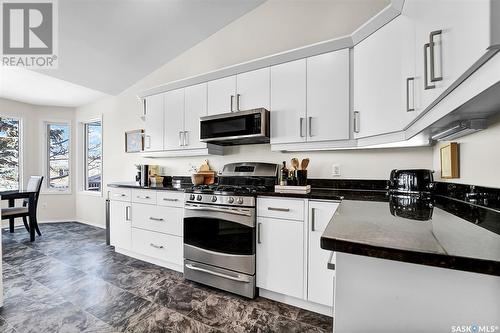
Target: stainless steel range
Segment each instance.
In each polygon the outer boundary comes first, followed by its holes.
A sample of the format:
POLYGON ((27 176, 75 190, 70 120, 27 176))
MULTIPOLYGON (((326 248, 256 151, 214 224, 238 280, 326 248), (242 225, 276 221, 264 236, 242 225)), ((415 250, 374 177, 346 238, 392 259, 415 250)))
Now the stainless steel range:
POLYGON ((234 163, 225 165, 218 177, 219 181, 217 185, 193 187, 185 196, 184 239, 184 278, 251 298, 256 296, 255 276, 256 264, 256 193, 263 191, 272 190, 277 180, 278 165, 265 163, 234 163))

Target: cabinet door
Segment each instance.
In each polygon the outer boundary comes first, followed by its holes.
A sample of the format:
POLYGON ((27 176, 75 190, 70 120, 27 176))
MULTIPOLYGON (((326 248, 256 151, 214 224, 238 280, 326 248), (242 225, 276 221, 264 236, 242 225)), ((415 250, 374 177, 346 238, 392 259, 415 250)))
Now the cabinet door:
POLYGON ((200 148, 205 148, 206 144, 200 141, 200 117, 207 115, 207 82, 193 86, 187 87, 185 89, 185 111, 184 115, 185 119, 185 125, 184 129, 185 133, 185 148, 191 149, 200 148))
POLYGON ((236 110, 248 110, 258 108, 264 108, 269 110, 270 104, 270 67, 264 68, 244 73, 237 75, 237 85, 236 110))
POLYGON ((329 306, 333 306, 333 282, 335 275, 334 271, 327 268, 327 265, 331 252, 320 248, 320 239, 327 225, 333 216, 339 203, 315 201, 309 201, 309 223, 308 262, 308 300, 317 303, 329 306))
POLYGON ((126 202, 110 200, 110 243, 117 248, 128 250, 132 249, 131 248, 131 221, 130 210, 131 204, 126 202))
POLYGON ((158 94, 146 98, 145 127, 145 151, 159 151, 163 150, 164 138, 164 94, 158 94))
POLYGON ((306 58, 274 66, 271 67, 271 144, 305 142, 306 136, 306 58))
POLYGON ((258 225, 257 256, 257 286, 264 289, 283 294, 299 298, 304 298, 304 272, 303 241, 303 222, 259 217, 257 221, 258 225))
POLYGON ((168 91, 165 95, 165 139, 164 146, 165 150, 173 150, 183 148, 184 142, 183 138, 184 134, 184 88, 168 91))
POLYGON ((349 134, 350 130, 349 121, 349 49, 341 50, 307 58, 307 141, 319 141, 340 140, 349 139, 349 134))
POLYGON ((490 43, 490 0, 467 1, 425 0, 409 0, 404 3, 403 15, 410 17, 416 24, 415 54, 418 84, 421 95, 419 107, 423 110, 427 107, 484 54, 490 43), (424 45, 430 43, 431 33, 440 30, 442 34, 433 35, 434 49, 434 58, 430 53, 430 46, 426 51, 424 57, 424 45), (434 75, 437 80, 431 83, 431 65, 434 65, 434 75), (425 80, 425 70, 427 66, 427 86, 434 87, 426 89, 425 80))
POLYGON ((236 76, 231 76, 219 79, 208 82, 208 115, 212 115, 232 112, 232 111, 236 110, 236 103, 235 99, 236 91, 236 76))
POLYGON ((359 112, 359 123, 354 133, 355 138, 360 138, 400 131, 416 117, 414 95, 415 83, 414 76, 415 66, 414 47, 415 25, 413 21, 404 15, 400 15, 392 21, 354 47, 353 56, 354 84, 354 111, 359 112))

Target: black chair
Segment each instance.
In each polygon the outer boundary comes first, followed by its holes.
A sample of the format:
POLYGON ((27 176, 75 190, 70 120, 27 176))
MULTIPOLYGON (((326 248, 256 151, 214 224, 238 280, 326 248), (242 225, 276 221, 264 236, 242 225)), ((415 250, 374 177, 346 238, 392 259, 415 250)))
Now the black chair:
MULTIPOLYGON (((31 176, 28 182, 26 190, 28 192, 35 192, 34 201, 33 205, 30 205, 28 199, 24 199, 22 207, 10 207, 2 209, 1 220, 9 219, 9 225, 11 234, 14 232, 14 224, 15 218, 22 217, 24 225, 27 231, 30 232, 30 228, 34 228, 34 229, 40 237, 41 233, 38 226, 36 215, 37 205, 41 187, 42 186, 43 176, 31 176), (33 216, 33 218, 29 218, 31 216, 33 216), (30 219, 28 224, 28 218, 30 219)), ((31 240, 34 241, 33 236, 31 240)))

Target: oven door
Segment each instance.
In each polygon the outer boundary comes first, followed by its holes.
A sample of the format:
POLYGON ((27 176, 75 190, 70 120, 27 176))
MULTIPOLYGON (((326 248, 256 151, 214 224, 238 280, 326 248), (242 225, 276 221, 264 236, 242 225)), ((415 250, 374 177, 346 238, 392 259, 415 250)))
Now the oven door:
POLYGON ((208 264, 247 274, 255 274, 255 208, 242 208, 186 203, 184 221, 184 258, 190 260, 208 264))

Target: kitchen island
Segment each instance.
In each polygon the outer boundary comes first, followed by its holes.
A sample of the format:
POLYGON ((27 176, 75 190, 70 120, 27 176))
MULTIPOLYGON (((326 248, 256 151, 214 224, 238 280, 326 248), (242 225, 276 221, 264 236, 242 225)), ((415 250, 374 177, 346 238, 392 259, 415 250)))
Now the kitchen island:
POLYGON ((498 232, 500 213, 492 209, 480 207, 441 196, 416 200, 403 196, 388 196, 385 201, 343 200, 321 237, 321 248, 336 252, 335 298, 334 303, 335 332, 439 332, 451 332, 459 326, 495 327, 499 327, 500 299, 500 236, 498 232))

